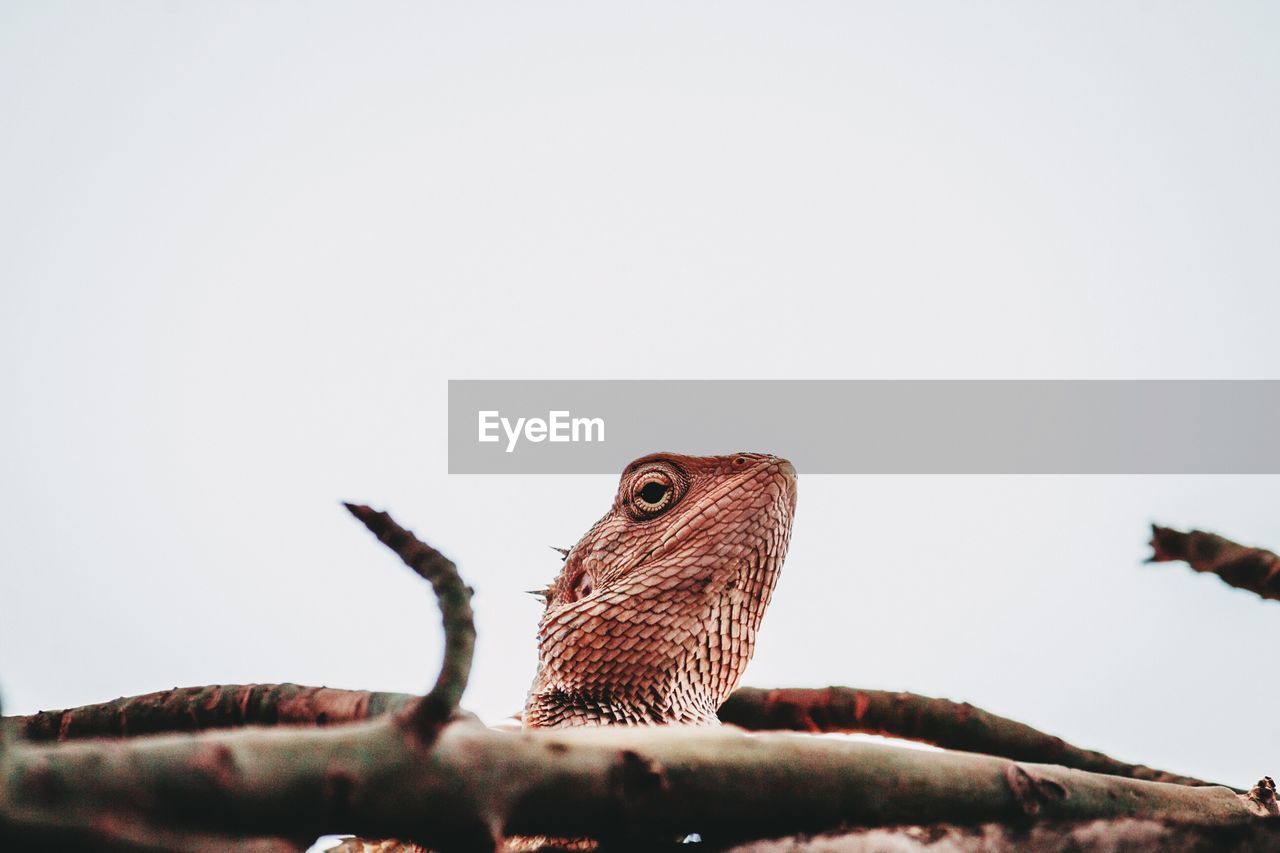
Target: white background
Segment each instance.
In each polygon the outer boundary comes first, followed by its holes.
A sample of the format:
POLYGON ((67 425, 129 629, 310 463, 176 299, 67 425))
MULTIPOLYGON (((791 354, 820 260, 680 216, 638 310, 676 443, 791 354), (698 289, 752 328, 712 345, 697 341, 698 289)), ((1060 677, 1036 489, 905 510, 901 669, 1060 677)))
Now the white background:
MULTIPOLYGON (((476 590, 480 647, 465 705, 492 719, 519 708, 533 671, 538 602, 523 594, 557 572, 553 545, 570 545, 610 504, 613 478, 464 478, 445 475, 447 378, 1276 378, 1280 264, 1280 12, 1270 3, 695 3, 600 4, 10 3, 0 8, 0 401, 0 683, 8 712, 67 706, 180 685, 278 680, 416 692, 434 679, 441 640, 430 592, 339 508, 342 498, 382 505, 457 560, 476 590)), ((1275 643, 1280 607, 1178 566, 1142 567, 1149 521, 1213 529, 1247 543, 1280 547, 1277 478, 805 478, 803 470, 793 546, 746 683, 764 686, 843 684, 909 690, 971 702, 1116 756, 1242 785, 1280 769, 1275 643)))

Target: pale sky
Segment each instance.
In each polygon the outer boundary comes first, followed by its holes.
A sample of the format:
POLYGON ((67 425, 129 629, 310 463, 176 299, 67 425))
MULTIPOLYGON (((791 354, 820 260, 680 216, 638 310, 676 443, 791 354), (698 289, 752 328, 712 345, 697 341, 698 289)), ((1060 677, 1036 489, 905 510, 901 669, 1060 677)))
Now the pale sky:
MULTIPOLYGON (((475 589, 480 643, 465 705, 491 720, 519 708, 533 673, 538 602, 525 594, 558 570, 550 545, 571 545, 610 505, 614 477, 449 477, 445 471, 445 380, 456 378, 1280 378, 1275 340, 1280 307, 1280 10, 1272 3, 309 3, 9 2, 0 7, 0 400, 0 690, 9 713, 66 706, 181 685, 281 681, 418 692, 435 678, 441 633, 429 590, 340 509, 342 499, 381 505, 454 558, 475 589)), ((762 686, 846 684, 962 699, 1124 759, 1243 785, 1280 769, 1280 734, 1248 722, 1280 697, 1273 669, 1280 607, 1178 566, 1142 567, 1149 521, 1212 529, 1244 542, 1280 548, 1280 478, 806 477, 803 469, 793 546, 745 683, 762 686)))

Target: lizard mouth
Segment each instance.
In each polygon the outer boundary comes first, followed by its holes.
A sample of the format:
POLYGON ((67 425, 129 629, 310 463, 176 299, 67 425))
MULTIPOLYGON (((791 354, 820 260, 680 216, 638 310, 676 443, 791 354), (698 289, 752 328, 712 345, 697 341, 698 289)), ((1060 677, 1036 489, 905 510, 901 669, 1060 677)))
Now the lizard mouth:
POLYGON ((790 505, 793 512, 797 494, 797 486, 798 476, 794 466, 789 460, 778 457, 774 460, 779 472, 786 480, 790 505))

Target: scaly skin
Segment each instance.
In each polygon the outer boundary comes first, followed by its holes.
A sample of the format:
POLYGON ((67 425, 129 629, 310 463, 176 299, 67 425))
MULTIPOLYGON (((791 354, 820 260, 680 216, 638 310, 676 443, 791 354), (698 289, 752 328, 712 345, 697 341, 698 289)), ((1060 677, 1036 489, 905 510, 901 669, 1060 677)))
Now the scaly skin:
POLYGON ((563 570, 546 592, 546 610, 539 625, 539 667, 523 717, 526 727, 560 727, 606 724, 715 723, 715 711, 737 685, 754 651, 756 634, 787 551, 796 498, 796 475, 789 461, 764 454, 745 453, 704 458, 659 453, 636 460, 624 470, 612 509, 567 553, 563 570))

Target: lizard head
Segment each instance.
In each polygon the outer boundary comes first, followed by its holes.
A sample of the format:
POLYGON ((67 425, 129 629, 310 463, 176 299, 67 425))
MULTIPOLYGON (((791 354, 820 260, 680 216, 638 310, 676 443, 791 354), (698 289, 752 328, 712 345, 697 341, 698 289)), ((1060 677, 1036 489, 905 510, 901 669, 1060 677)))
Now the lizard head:
POLYGON ((663 453, 640 458, 625 468, 611 509, 566 554, 562 571, 546 591, 546 608, 539 626, 539 668, 526 713, 526 724, 547 726, 612 722, 706 722, 736 685, 754 650, 755 636, 786 553, 796 498, 796 472, 787 460, 756 452, 702 458, 663 453))

